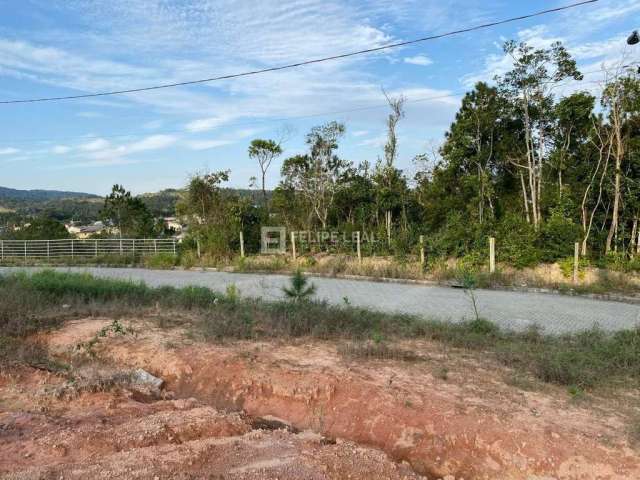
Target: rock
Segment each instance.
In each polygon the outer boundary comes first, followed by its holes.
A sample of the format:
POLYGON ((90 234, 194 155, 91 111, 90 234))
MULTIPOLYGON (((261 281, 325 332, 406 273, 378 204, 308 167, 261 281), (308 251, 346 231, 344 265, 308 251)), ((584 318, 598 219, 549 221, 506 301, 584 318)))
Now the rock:
POLYGON ((164 384, 164 380, 160 378, 156 377, 145 370, 141 369, 138 369, 133 372, 133 381, 138 384, 147 385, 155 389, 161 389, 164 384))

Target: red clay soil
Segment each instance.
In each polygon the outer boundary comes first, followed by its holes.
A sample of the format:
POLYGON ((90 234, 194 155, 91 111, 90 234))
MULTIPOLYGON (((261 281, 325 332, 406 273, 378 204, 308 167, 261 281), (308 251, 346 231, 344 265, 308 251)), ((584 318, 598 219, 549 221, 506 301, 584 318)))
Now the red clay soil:
MULTIPOLYGON (((143 403, 116 393, 86 394, 64 404, 51 399, 41 413, 26 413, 33 407, 22 394, 8 395, 10 385, 30 394, 36 388, 23 380, 1 384, 0 445, 0 472, 7 472, 7 478, 155 478, 281 478, 367 478, 412 478, 497 479, 603 479, 640 479, 640 453, 628 444, 625 418, 614 410, 594 405, 582 406, 571 402, 564 391, 549 389, 529 393, 505 384, 497 366, 468 356, 446 364, 455 365, 447 376, 435 373, 444 355, 449 361, 451 354, 432 344, 415 342, 409 346, 427 359, 419 362, 381 361, 349 362, 337 354, 335 345, 320 343, 283 344, 246 342, 218 345, 195 343, 185 338, 179 330, 165 330, 137 325, 138 335, 105 339, 97 349, 99 356, 125 368, 143 368, 167 381, 165 389, 175 398, 194 398, 198 400, 165 400, 143 403), (338 442, 328 442, 320 436, 283 431, 252 430, 248 418, 276 416, 299 430, 312 431, 338 442)), ((109 321, 88 320, 72 322, 48 337, 51 350, 65 356, 80 341, 85 341, 109 321)))

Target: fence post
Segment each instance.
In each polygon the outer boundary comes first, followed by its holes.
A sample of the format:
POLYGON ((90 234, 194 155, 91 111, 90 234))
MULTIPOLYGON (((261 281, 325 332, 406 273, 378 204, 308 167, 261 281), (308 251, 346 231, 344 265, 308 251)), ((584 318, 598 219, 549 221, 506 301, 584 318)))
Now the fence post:
POLYGON ((4 260, 4 240, 0 240, 0 241, 1 259, 4 260))
MULTIPOLYGON (((157 254, 157 239, 154 239, 154 254, 157 254)), ((134 243, 135 245, 135 241, 134 239, 134 243)))
POLYGON ((197 257, 200 258, 201 258, 201 253, 200 240, 198 239, 196 239, 197 253, 197 257))
POLYGON ((176 255, 176 240, 174 237, 172 240, 173 254, 176 255))
POLYGON ((71 243, 71 257, 73 260, 74 256, 74 241, 72 238, 71 243))
POLYGON ((361 249, 361 244, 360 231, 357 231, 356 234, 357 248, 357 252, 358 262, 361 263, 362 263, 361 249))
POLYGON ((120 238, 119 245, 120 254, 122 257, 123 253, 123 245, 122 238, 120 238))
POLYGON ((296 260, 296 249, 295 236, 295 232, 293 231, 289 233, 291 234, 290 235, 292 247, 292 256, 293 260, 296 260))
POLYGON ((244 240, 243 231, 240 231, 239 234, 240 246, 240 250, 241 258, 243 258, 245 257, 244 244, 244 240))
POLYGON ((574 245, 574 256, 573 277, 573 283, 577 285, 579 278, 579 244, 577 241, 574 245))
POLYGON ((489 245, 490 253, 489 251, 490 259, 490 273, 494 273, 495 271, 495 238, 490 236, 489 241, 489 245))
POLYGON ((27 242, 25 239, 24 244, 24 258, 26 264, 27 254, 27 242))
POLYGON ((95 240, 95 248, 94 250, 96 259, 98 256, 98 242, 99 241, 95 240))
POLYGON ((47 240, 47 258, 50 258, 50 240, 47 240))
POLYGON ((425 262, 425 258, 424 239, 424 235, 420 235, 419 239, 420 245, 420 262, 421 266, 424 266, 425 262))

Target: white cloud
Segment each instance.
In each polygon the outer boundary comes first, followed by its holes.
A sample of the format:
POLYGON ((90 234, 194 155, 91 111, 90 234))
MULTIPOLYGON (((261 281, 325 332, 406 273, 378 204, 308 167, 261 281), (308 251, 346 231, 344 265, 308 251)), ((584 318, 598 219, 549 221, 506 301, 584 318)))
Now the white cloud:
POLYGON ((190 149, 195 150, 206 150, 219 147, 235 143, 230 140, 201 140, 199 141, 195 141, 187 142, 186 144, 190 149))
POLYGON ((359 130, 351 132, 351 135, 355 137, 361 137, 366 135, 370 132, 367 130, 359 130))
POLYGON ((404 60, 405 63, 410 64, 422 66, 427 66, 433 64, 433 60, 426 56, 422 55, 415 55, 417 56, 409 57, 405 57, 404 60))
POLYGON ((83 151, 89 151, 87 152, 102 150, 108 147, 111 144, 107 140, 100 138, 91 141, 87 143, 80 145, 78 148, 83 151))
POLYGON ((0 155, 11 155, 16 154, 20 152, 20 150, 12 147, 8 147, 6 148, 1 148, 0 151, 0 155))
POLYGON ((228 121, 228 118, 222 117, 208 117, 210 118, 205 118, 194 120, 186 124, 185 127, 188 131, 193 132, 202 132, 211 130, 221 126, 228 121))
POLYGON ((71 151, 71 147, 64 145, 57 145, 52 148, 52 153, 57 154, 65 154, 71 151))
POLYGON ((177 141, 177 137, 170 135, 153 135, 137 142, 131 144, 126 147, 127 153, 139 152, 151 150, 155 150, 165 148, 173 144, 177 141))

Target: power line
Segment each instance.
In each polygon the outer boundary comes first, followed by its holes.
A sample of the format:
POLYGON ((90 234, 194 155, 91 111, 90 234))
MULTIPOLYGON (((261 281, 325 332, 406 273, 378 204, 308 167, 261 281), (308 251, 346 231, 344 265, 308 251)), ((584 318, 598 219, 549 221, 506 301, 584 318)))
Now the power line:
POLYGON ((300 67, 313 64, 356 56, 419 43, 483 29, 570 9, 580 6, 596 2, 600 0, 585 0, 580 2, 510 18, 443 33, 401 42, 394 43, 347 53, 303 61, 290 64, 208 78, 189 81, 170 83, 146 87, 126 89, 78 95, 9 100, 1 100, 0 104, 10 104, 43 102, 68 100, 142 92, 174 87, 206 83, 216 81, 255 75, 300 67))
MULTIPOLYGON (((178 133, 191 133, 196 134, 200 132, 190 130, 186 128, 180 129, 131 133, 122 133, 103 135, 88 135, 68 137, 46 138, 27 138, 7 140, 0 140, 0 143, 12 144, 35 143, 43 143, 62 142, 72 140, 89 140, 115 138, 126 138, 139 137, 149 135, 160 135, 178 133)), ((357 107, 347 109, 312 113, 303 115, 272 118, 236 123, 225 124, 221 127, 228 128, 234 128, 271 123, 282 122, 334 115, 339 115, 388 107, 388 103, 380 103, 380 104, 357 107)), ((460 90, 447 94, 423 97, 407 98, 405 103, 418 103, 429 101, 439 100, 464 96, 470 90, 460 90)), ((631 62, 624 65, 596 70, 581 72, 584 75, 588 75, 621 68, 626 68, 640 64, 640 62, 631 62)), ((586 84, 591 84, 600 83, 600 81, 577 80, 572 79, 556 83, 556 86, 565 86, 573 83, 586 84)))

